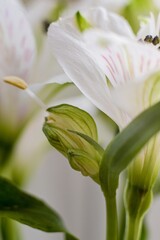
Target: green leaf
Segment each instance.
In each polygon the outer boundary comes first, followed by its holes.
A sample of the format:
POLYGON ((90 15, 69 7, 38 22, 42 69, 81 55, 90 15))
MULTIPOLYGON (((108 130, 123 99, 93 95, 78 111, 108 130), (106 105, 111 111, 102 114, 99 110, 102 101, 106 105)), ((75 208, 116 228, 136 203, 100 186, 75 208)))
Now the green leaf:
POLYGON ((91 28, 91 24, 83 17, 79 11, 75 14, 75 16, 76 22, 79 30, 82 32, 83 32, 87 29, 91 28))
POLYGON ((106 149, 103 157, 100 169, 100 178, 102 190, 104 191, 104 194, 109 194, 110 196, 115 195, 115 192, 118 186, 118 181, 119 175, 131 162, 136 155, 152 136, 157 133, 160 129, 160 102, 149 108, 142 113, 129 124, 123 131, 118 134, 106 149))
POLYGON ((0 177, 0 215, 1 217, 5 217, 13 219, 19 222, 30 226, 34 228, 39 229, 46 232, 62 232, 66 234, 68 240, 77 239, 71 235, 67 230, 60 216, 53 210, 42 201, 20 190, 10 182, 4 178, 0 177))
POLYGON ((69 233, 66 233, 65 236, 65 240, 78 240, 78 239, 74 237, 74 236, 69 233))

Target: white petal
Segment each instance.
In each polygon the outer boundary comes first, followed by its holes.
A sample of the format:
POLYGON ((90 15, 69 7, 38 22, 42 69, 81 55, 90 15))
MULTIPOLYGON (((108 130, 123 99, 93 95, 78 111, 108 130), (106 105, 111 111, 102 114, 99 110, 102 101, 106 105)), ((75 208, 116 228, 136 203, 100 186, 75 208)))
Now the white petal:
POLYGON ((130 117, 131 120, 133 118, 150 106, 156 103, 160 100, 160 77, 159 70, 158 72, 154 72, 149 75, 144 75, 141 79, 140 81, 136 81, 125 84, 127 85, 122 85, 114 89, 112 89, 112 97, 115 103, 121 110, 126 112, 130 117))
POLYGON ((51 78, 48 80, 44 82, 30 84, 29 88, 30 87, 32 89, 38 89, 48 84, 55 84, 53 83, 59 84, 72 83, 72 81, 67 77, 65 73, 61 73, 63 74, 56 75, 51 78))
POLYGON ((19 90, 11 86, 6 85, 3 81, 3 77, 10 75, 21 77, 23 79, 28 80, 28 76, 29 76, 32 65, 35 48, 34 39, 23 8, 21 6, 18 1, 14 0, 0 0, 0 53, 1 51, 0 58, 0 115, 1 117, 0 122, 5 124, 7 130, 12 134, 17 131, 17 127, 20 128, 24 124, 24 120, 28 112, 27 105, 27 100, 25 94, 19 90))
POLYGON ((35 48, 34 39, 27 19, 24 10, 19 3, 15 0, 0 0, 0 43, 1 41, 0 50, 1 53, 0 58, 0 78, 6 75, 16 75, 23 78, 27 78, 32 64, 35 48))
POLYGON ((87 46, 87 49, 91 51, 99 66, 103 71, 107 77, 113 88, 120 84, 123 84, 127 82, 134 81, 141 78, 144 74, 148 74, 156 69, 160 66, 160 57, 159 52, 154 46, 147 44, 140 43, 114 34, 110 32, 105 32, 101 30, 93 29, 86 31, 83 38, 87 46))
POLYGON ((157 22, 154 15, 152 14, 154 13, 150 13, 150 16, 142 19, 141 23, 140 24, 140 28, 137 34, 137 38, 139 39, 143 39, 148 35, 152 35, 154 38, 157 34, 159 36, 160 25, 159 21, 159 17, 157 18, 157 22))
POLYGON ((121 16, 115 13, 110 12, 106 11, 106 9, 99 7, 100 8, 95 8, 88 13, 87 19, 90 20, 93 27, 97 27, 101 29, 106 31, 113 32, 122 36, 125 36, 130 38, 134 40, 135 36, 130 26, 126 20, 121 16))
POLYGON ((97 64, 94 59, 94 55, 92 56, 91 52, 88 51, 83 42, 79 40, 79 36, 77 36, 78 39, 75 38, 76 34, 75 32, 71 32, 70 28, 70 35, 68 29, 66 32, 66 29, 62 27, 59 27, 58 23, 55 23, 50 26, 48 34, 49 39, 49 43, 54 53, 65 72, 77 86, 92 102, 94 104, 101 110, 111 117, 117 124, 121 124, 122 119, 119 112, 117 108, 115 108, 110 99, 109 92, 106 81, 105 76, 101 72, 97 64))

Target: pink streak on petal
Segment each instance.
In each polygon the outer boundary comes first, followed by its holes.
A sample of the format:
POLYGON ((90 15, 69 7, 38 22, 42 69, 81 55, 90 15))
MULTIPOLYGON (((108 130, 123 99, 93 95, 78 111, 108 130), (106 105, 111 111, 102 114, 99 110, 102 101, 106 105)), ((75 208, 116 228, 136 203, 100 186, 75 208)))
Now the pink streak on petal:
POLYGON ((8 28, 9 36, 12 37, 13 37, 13 24, 10 22, 9 21, 8 28))
POLYGON ((25 49, 24 52, 24 60, 27 62, 31 60, 33 54, 31 49, 25 49))
POLYGON ((144 62, 144 58, 145 57, 141 56, 140 61, 140 72, 142 73, 143 72, 144 62))
POLYGON ((26 36, 23 36, 20 43, 20 46, 24 48, 26 44, 26 39, 27 41, 26 36))
POLYGON ((149 69, 151 64, 151 60, 149 59, 148 58, 147 65, 147 69, 149 69))
MULTIPOLYGON (((106 57, 102 55, 102 56, 107 63, 107 64, 109 68, 110 69, 108 69, 111 75, 114 80, 115 84, 116 83, 116 79, 114 75, 114 70, 110 62, 106 57)), ((107 75, 107 77, 108 77, 108 76, 107 75)))
POLYGON ((119 53, 115 54, 117 55, 117 58, 121 66, 122 71, 124 79, 127 83, 128 79, 129 78, 127 78, 125 70, 124 71, 125 66, 123 66, 123 61, 120 54, 119 53))
POLYGON ((160 60, 159 58, 156 62, 156 67, 155 65, 156 68, 160 67, 160 60))

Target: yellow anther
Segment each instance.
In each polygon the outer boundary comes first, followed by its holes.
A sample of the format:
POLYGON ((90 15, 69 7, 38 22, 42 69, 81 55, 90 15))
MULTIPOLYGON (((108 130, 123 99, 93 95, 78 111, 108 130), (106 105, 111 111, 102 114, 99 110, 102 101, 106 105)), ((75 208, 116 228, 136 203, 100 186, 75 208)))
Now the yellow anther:
POLYGON ((4 82, 5 82, 14 86, 23 90, 27 89, 28 87, 28 86, 24 80, 18 77, 14 76, 7 76, 3 78, 4 82))

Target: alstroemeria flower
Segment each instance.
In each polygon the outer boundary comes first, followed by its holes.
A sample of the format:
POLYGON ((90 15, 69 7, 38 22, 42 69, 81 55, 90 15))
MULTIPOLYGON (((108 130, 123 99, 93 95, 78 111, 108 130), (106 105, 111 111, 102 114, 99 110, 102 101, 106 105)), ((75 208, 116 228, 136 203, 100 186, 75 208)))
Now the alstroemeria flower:
MULTIPOLYGON (((159 89, 159 85, 160 55, 158 50, 153 44, 149 44, 138 42, 137 38, 133 33, 127 22, 121 17, 113 13, 108 13, 102 8, 98 8, 82 14, 81 18, 87 19, 88 23, 82 30, 77 22, 77 15, 71 19, 62 19, 56 23, 52 23, 49 29, 49 42, 54 54, 57 58, 62 67, 66 73, 82 92, 85 95, 100 109, 109 116, 122 128, 143 110, 156 102, 160 100, 159 89)), ((159 156, 157 153, 157 157, 153 159, 152 165, 159 170, 159 156)), ((143 165, 144 161, 138 161, 139 169, 139 173, 149 165, 143 165)), ((156 142, 159 146, 159 137, 157 137, 156 142)), ((157 175, 157 170, 153 174, 157 175)), ((150 146, 143 153, 148 150, 150 146)))
MULTIPOLYGON (((16 0, 0 0, 0 43, 1 41, 0 49, 1 53, 0 58, 0 164, 1 171, 4 164, 13 161, 13 167, 15 172, 23 173, 23 169, 28 174, 27 170, 32 168, 33 166, 29 161, 34 155, 34 164, 39 160, 47 146, 41 147, 45 142, 40 130, 41 128, 37 123, 35 126, 36 118, 36 113, 33 119, 29 124, 29 119, 33 116, 33 112, 38 113, 36 107, 37 107, 29 97, 24 92, 17 89, 4 83, 4 78, 8 76, 15 76, 24 79, 27 84, 31 85, 40 81, 44 83, 50 81, 51 76, 54 77, 54 69, 53 65, 51 66, 52 72, 48 66, 45 70, 45 64, 48 65, 48 61, 43 59, 43 64, 38 64, 41 58, 41 54, 40 50, 38 57, 35 41, 35 37, 24 7, 16 0), (34 135, 36 136, 35 147, 32 142, 32 149, 28 150, 28 144, 25 143, 28 141, 28 136, 24 129, 28 132, 33 131, 32 128, 34 128, 34 135), (23 156, 24 149, 31 154, 23 156), (39 148, 42 150, 40 154, 39 148), (39 74, 35 73, 36 70, 39 74), (45 77, 49 75, 49 78, 45 77), (22 141, 25 144, 21 144, 22 141)), ((43 91, 43 96, 49 94, 53 89, 51 90, 43 91)), ((56 91, 56 85, 55 87, 55 93, 56 91)))
MULTIPOLYGON (((17 181, 21 180, 21 176, 26 177, 32 168, 33 169, 42 158, 47 149, 47 143, 40 130, 41 128, 41 123, 40 119, 43 119, 44 111, 48 108, 45 105, 43 109, 36 109, 37 105, 27 95, 24 91, 15 88, 4 83, 4 78, 9 81, 19 81, 22 77, 26 82, 28 86, 34 90, 36 90, 42 99, 47 99, 48 96, 54 100, 53 104, 57 104, 55 97, 60 91, 61 87, 58 83, 51 88, 48 84, 41 92, 41 87, 51 82, 62 83, 64 82, 64 74, 61 69, 58 69, 57 65, 53 65, 55 61, 52 57, 46 43, 46 33, 41 32, 43 39, 43 44, 36 52, 35 36, 34 38, 35 29, 29 22, 30 16, 20 4, 15 0, 8 0, 4 1, 0 0, 0 35, 2 48, 0 58, 0 139, 0 162, 2 170, 3 163, 8 162, 13 176, 17 181), (32 136, 32 132, 34 132, 35 144, 28 139, 32 136), (35 113, 33 117, 33 112, 35 113)), ((75 105, 80 107, 81 99, 79 100, 77 95, 81 95, 79 91, 75 92, 75 88, 71 90, 75 105)), ((71 95, 69 88, 63 89, 63 94, 61 102, 59 104, 71 95)))
POLYGON ((28 81, 29 77, 34 58, 35 52, 35 43, 31 28, 26 18, 24 10, 16 0, 5 0, 7 1, 0 0, 0 39, 1 43, 0 48, 1 55, 0 56, 0 105, 1 127, 3 123, 3 128, 8 120, 12 118, 12 122, 8 127, 11 134, 14 132, 15 124, 21 124, 15 118, 21 114, 22 108, 21 103, 19 100, 21 93, 17 93, 16 89, 10 89, 10 87, 6 87, 6 83, 3 83, 3 79, 5 76, 14 75, 22 78, 28 81), (13 111, 13 105, 17 111, 17 115, 16 117, 13 111), (9 112, 8 109, 12 109, 9 112))
POLYGON ((88 15, 87 13, 85 16, 91 25, 91 27, 80 33, 75 19, 65 19, 51 25, 49 29, 49 41, 55 55, 66 73, 85 95, 99 108, 108 115, 121 127, 125 125, 131 118, 117 107, 113 100, 112 95, 113 90, 120 87, 133 82, 142 81, 148 76, 160 66, 160 56, 158 51, 151 46, 137 42, 136 37, 127 23, 123 18, 113 13, 109 13, 101 8, 91 10, 88 15))
MULTIPOLYGON (((36 83, 48 83, 57 73, 53 66, 50 65, 47 59, 48 53, 46 49, 46 45, 44 40, 44 46, 40 46, 42 47, 42 51, 39 50, 36 44, 35 38, 35 34, 30 23, 29 18, 30 17, 27 13, 26 9, 16 0, 5 0, 7 1, 0 0, 0 38, 1 44, 0 49, 1 53, 0 58, 0 110, 1 120, 5 125, 11 117, 12 119, 8 131, 11 133, 15 131, 23 125, 23 119, 25 122, 28 111, 25 107, 28 104, 24 104, 27 99, 23 100, 25 98, 25 94, 12 87, 6 85, 3 81, 4 77, 9 76, 15 76, 24 79, 30 86, 36 83), (8 109, 12 109, 9 112, 8 109), (15 115, 15 110, 17 112, 15 115)), ((51 56, 49 60, 51 61, 51 56)))

